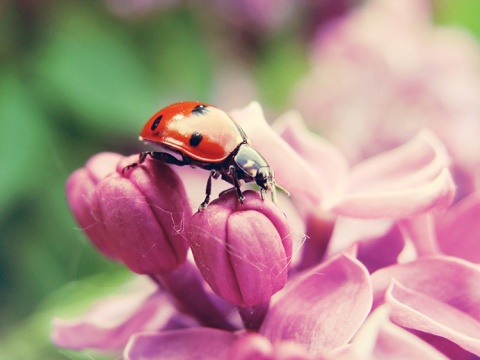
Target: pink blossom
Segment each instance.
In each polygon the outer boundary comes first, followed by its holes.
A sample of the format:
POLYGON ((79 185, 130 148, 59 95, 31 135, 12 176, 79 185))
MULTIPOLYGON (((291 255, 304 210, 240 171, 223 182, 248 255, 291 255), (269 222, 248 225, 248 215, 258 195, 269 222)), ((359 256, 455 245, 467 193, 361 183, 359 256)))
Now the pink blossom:
MULTIPOLYGON (((302 268, 319 260, 327 249, 336 226, 337 216, 361 219, 391 219, 407 219, 435 209, 445 209, 452 203, 455 192, 455 187, 449 169, 450 159, 443 144, 431 131, 424 129, 406 144, 372 157, 351 167, 339 150, 318 135, 308 132, 299 115, 292 112, 280 117, 273 125, 276 131, 269 127, 258 104, 254 103, 243 110, 232 113, 248 133, 252 133, 251 142, 265 157, 275 170, 278 183, 287 188, 292 194, 291 198, 306 223, 306 233, 310 238, 303 247, 304 257, 302 268)), ((408 226, 409 220, 405 220, 404 226, 408 226)), ((346 249, 347 244, 340 249, 346 249)))
MULTIPOLYGON (((465 357, 479 353, 478 336, 479 326, 477 279, 480 275, 478 267, 466 260, 445 256, 453 248, 442 234, 457 237, 456 226, 471 221, 476 211, 477 197, 468 197, 451 207, 455 190, 449 167, 452 161, 441 141, 431 130, 424 129, 404 144, 351 166, 340 151, 326 140, 309 132, 297 114, 288 112, 270 127, 265 120, 260 106, 255 103, 231 113, 250 136, 253 145, 275 170, 277 182, 292 192, 290 198, 280 197, 280 207, 251 190, 245 190, 245 202, 241 205, 233 191, 224 192, 202 212, 191 215, 191 196, 184 191, 183 179, 189 193, 203 191, 208 174, 195 176, 180 169, 178 178, 173 168, 150 159, 122 177, 121 170, 131 159, 116 160, 116 170, 109 175, 102 172, 94 183, 87 177, 79 177, 77 189, 90 188, 88 202, 70 196, 75 217, 89 212, 103 230, 101 239, 118 259, 135 271, 148 273, 160 290, 132 289, 130 306, 126 311, 124 298, 109 298, 75 320, 55 320, 53 338, 58 345, 77 349, 90 348, 109 350, 123 348, 124 359, 247 359, 251 358, 282 359, 300 359, 369 358, 389 356, 443 359, 455 353, 465 357), (163 230, 167 242, 179 236, 191 249, 196 264, 187 256, 180 265, 175 263, 176 256, 165 251, 151 254, 153 260, 140 258, 154 235, 127 218, 129 214, 139 221, 155 214, 155 223, 163 230), (296 236, 289 219, 297 219, 294 225, 311 238, 296 236), (119 218, 122 232, 115 228, 119 218)), ((466 236, 466 243, 475 250, 474 242, 466 236)))

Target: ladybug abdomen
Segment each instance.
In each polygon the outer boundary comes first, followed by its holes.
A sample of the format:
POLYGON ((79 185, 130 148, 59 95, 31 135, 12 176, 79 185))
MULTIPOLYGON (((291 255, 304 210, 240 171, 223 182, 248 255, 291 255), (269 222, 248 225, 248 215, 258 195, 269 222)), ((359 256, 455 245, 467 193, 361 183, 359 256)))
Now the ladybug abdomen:
POLYGON ((213 106, 199 103, 190 102, 176 104, 177 109, 165 108, 154 115, 146 124, 141 134, 144 139, 158 145, 178 152, 200 162, 223 162, 240 144, 248 142, 247 138, 234 121, 224 112, 213 106))

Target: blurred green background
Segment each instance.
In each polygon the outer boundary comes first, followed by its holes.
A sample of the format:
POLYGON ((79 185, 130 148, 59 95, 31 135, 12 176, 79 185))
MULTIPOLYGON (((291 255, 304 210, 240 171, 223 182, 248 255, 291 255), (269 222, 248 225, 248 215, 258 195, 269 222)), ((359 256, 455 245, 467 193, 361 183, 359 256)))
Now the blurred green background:
MULTIPOLYGON (((308 47, 313 31, 359 2, 330 0, 298 1, 298 8, 288 8, 280 19, 256 18, 256 14, 230 12, 218 5, 221 1, 184 2, 180 1, 112 1, 19 0, 0 3, 0 146, 2 155, 0 187, 0 359, 102 359, 98 354, 71 352, 57 349, 49 343, 50 320, 56 314, 76 313, 92 300, 113 290, 130 276, 123 268, 106 260, 96 253, 71 218, 64 196, 64 183, 69 174, 97 152, 114 151, 129 154, 141 149, 136 140, 141 127, 148 117, 159 108, 179 100, 200 100, 214 103, 226 110, 247 105, 250 100, 258 100, 272 115, 288 109, 290 91, 300 76, 308 70, 308 47), (125 4, 155 4, 128 8, 125 4)), ((433 3, 437 23, 459 25, 480 36, 480 2, 476 0, 438 0, 433 3)))

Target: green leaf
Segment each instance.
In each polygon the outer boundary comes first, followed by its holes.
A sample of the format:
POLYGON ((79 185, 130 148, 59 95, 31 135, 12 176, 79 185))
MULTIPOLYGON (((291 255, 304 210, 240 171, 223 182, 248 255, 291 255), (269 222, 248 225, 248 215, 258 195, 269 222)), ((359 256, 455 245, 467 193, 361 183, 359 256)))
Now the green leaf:
POLYGON ((0 176, 0 215, 15 201, 18 200, 18 195, 24 193, 31 195, 43 187, 42 176, 37 175, 43 173, 51 154, 49 146, 51 142, 51 134, 47 126, 43 113, 29 93, 27 88, 18 77, 16 69, 12 66, 4 68, 0 73, 0 115, 2 130, 0 134, 0 151, 6 161, 2 162, 2 176, 0 176))
POLYGON ((106 354, 102 355, 91 351, 76 352, 57 348, 50 342, 51 320, 56 316, 75 316, 82 313, 97 299, 114 293, 128 280, 132 278, 131 272, 125 271, 93 276, 84 280, 70 283, 55 292, 39 307, 35 313, 23 322, 7 329, 2 329, 0 340, 0 359, 16 360, 25 359, 47 359, 52 360, 61 359, 98 360, 118 358, 118 354, 114 356, 106 354))
POLYGON ((156 97, 148 74, 143 63, 138 56, 132 35, 122 27, 115 24, 107 17, 96 12, 94 8, 79 3, 74 6, 59 6, 45 47, 44 53, 37 66, 38 72, 42 80, 38 87, 47 101, 60 103, 83 118, 95 131, 113 134, 138 128, 139 124, 138 120, 139 115, 146 117, 150 114, 156 97))
POLYGON ((301 75, 308 69, 305 48, 299 43, 288 37, 280 37, 268 43, 268 47, 266 47, 256 72, 257 79, 260 90, 261 99, 267 103, 274 106, 284 106, 290 95, 292 87, 298 80, 301 75))
POLYGON ((478 38, 480 38, 480 23, 479 19, 480 11, 480 1, 476 0, 436 0, 434 3, 436 20, 439 24, 450 25, 455 25, 463 27, 472 32, 478 38))

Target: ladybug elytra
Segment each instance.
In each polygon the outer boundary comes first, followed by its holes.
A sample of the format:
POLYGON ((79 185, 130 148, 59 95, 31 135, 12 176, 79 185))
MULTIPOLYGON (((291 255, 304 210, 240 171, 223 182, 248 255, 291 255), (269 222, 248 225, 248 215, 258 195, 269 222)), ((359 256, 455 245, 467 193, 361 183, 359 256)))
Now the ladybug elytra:
POLYGON ((273 171, 261 154, 252 147, 243 129, 225 112, 214 106, 199 102, 180 102, 168 106, 154 114, 145 125, 139 139, 153 144, 165 150, 178 154, 178 158, 167 152, 148 151, 140 153, 138 162, 124 167, 124 171, 143 163, 147 156, 164 163, 180 166, 187 165, 204 169, 210 171, 206 187, 206 196, 199 209, 203 209, 209 204, 212 187, 212 180, 220 177, 235 188, 239 200, 242 204, 244 199, 240 186, 240 180, 246 183, 255 182, 260 188, 262 199, 267 191, 271 191, 272 201, 276 203, 276 185, 273 171))

